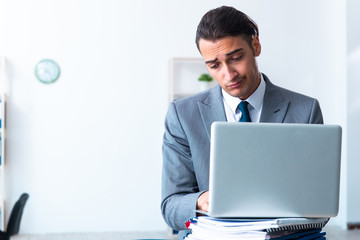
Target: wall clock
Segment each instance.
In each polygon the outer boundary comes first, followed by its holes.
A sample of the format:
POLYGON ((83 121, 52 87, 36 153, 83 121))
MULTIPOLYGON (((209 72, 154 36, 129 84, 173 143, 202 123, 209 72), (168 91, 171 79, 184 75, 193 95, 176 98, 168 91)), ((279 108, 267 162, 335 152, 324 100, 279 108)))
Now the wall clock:
POLYGON ((49 84, 54 82, 59 78, 60 74, 60 69, 58 64, 54 61, 50 59, 44 59, 40 61, 39 61, 36 66, 35 69, 35 74, 38 80, 43 83, 45 84, 49 84))

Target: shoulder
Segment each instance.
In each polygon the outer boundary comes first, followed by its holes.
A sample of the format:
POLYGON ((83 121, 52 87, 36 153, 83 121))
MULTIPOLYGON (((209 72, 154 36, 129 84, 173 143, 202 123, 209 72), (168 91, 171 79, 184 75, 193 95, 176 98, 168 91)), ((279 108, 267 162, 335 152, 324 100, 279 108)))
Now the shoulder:
POLYGON ((167 119, 171 119, 175 117, 176 119, 181 118, 189 118, 196 111, 197 111, 198 102, 202 102, 206 101, 206 100, 210 94, 211 90, 206 90, 206 91, 187 97, 182 98, 175 100, 169 104, 167 116, 167 119))
POLYGON ((177 109, 187 109, 197 107, 198 103, 203 103, 205 104, 214 102, 212 101, 217 101, 222 98, 221 89, 218 85, 210 89, 196 94, 188 97, 182 98, 172 102, 171 104, 177 109))
POLYGON ((285 118, 282 122, 307 123, 323 123, 322 115, 320 105, 317 99, 277 86, 271 83, 268 78, 264 75, 266 83, 266 88, 264 97, 263 102, 263 112, 265 108, 265 110, 268 114, 270 116, 283 106, 283 108, 286 113, 285 118))

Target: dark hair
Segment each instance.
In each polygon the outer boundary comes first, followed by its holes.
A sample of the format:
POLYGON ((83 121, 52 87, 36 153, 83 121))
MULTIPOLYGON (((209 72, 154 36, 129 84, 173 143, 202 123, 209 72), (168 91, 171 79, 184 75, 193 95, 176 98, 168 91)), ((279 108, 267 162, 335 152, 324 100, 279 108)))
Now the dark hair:
POLYGON ((244 39, 246 39, 252 49, 251 41, 252 37, 259 34, 258 27, 256 23, 249 17, 244 13, 232 7, 224 6, 211 10, 204 15, 201 20, 197 28, 196 37, 196 44, 199 51, 199 43, 200 39, 210 40, 214 41, 228 36, 238 36, 243 35, 248 36, 244 39))

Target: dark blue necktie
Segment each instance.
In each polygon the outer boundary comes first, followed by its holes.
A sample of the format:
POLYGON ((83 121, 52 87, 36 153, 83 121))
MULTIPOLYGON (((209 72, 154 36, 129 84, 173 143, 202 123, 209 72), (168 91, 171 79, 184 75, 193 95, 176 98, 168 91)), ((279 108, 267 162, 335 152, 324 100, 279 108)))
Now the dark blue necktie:
POLYGON ((241 101, 239 105, 238 106, 238 107, 240 110, 242 114, 240 120, 240 122, 251 122, 251 120, 247 106, 249 103, 246 101, 241 101))

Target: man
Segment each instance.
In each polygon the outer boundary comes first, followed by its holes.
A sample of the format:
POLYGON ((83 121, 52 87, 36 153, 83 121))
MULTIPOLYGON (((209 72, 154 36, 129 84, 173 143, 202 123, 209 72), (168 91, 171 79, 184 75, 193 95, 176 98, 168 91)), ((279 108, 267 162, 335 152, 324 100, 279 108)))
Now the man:
POLYGON ((194 96, 176 101, 170 104, 165 122, 165 131, 163 141, 162 211, 163 216, 167 224, 174 229, 179 230, 185 229, 185 222, 189 219, 196 216, 195 210, 208 211, 209 167, 210 143, 210 126, 215 121, 240 121, 290 123, 323 123, 321 110, 317 100, 273 85, 267 77, 259 72, 256 59, 261 54, 261 47, 258 27, 247 15, 231 7, 224 6, 210 11, 204 15, 198 26, 196 36, 196 43, 210 73, 218 81, 218 86, 194 96))

